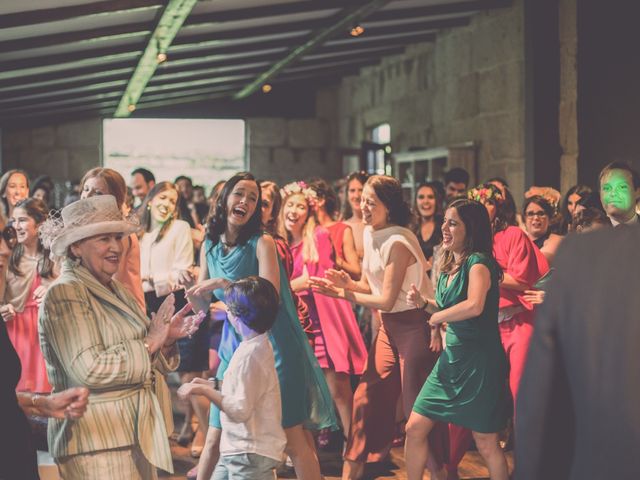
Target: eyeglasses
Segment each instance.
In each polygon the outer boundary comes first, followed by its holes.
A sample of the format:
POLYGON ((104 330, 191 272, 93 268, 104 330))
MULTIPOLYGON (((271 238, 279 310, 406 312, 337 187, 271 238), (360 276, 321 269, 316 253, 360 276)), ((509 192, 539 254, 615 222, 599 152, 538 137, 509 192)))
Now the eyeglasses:
POLYGON ((16 246, 17 242, 17 233, 14 227, 8 226, 2 230, 1 235, 4 240, 9 248, 12 249, 16 246))
POLYGON ((538 217, 541 218, 545 217, 547 215, 546 212, 542 211, 529 211, 525 213, 525 216, 528 218, 538 217))

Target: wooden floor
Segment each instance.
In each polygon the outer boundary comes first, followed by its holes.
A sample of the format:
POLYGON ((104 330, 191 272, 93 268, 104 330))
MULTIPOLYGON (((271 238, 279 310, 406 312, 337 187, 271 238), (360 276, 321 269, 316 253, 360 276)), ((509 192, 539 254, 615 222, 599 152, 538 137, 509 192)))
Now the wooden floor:
MULTIPOLYGON (((367 465, 365 480, 381 479, 407 480, 402 447, 392 449, 389 461, 376 464, 367 465)), ((488 473, 483 461, 477 452, 471 450, 465 456, 459 468, 460 479, 488 479, 488 473)), ((186 472, 194 466, 196 462, 190 455, 189 448, 177 446, 173 441, 171 447, 174 460, 175 474, 171 476, 167 474, 160 475, 161 478, 176 480, 185 478, 186 472)), ((342 461, 339 452, 320 452, 321 469, 326 480, 339 480, 342 467, 342 461)), ((280 472, 278 478, 285 479, 296 479, 295 474, 291 468, 280 472)), ((513 462, 511 453, 507 453, 507 458, 511 471, 513 462)), ((429 474, 425 472, 424 479, 430 479, 429 474)))
MULTIPOLYGON (((407 480, 402 447, 393 448, 388 461, 375 464, 368 464, 365 472, 365 480, 381 479, 407 480)), ((160 478, 174 480, 185 479, 187 473, 198 461, 190 456, 190 447, 181 447, 175 441, 171 441, 171 449, 174 461, 175 474, 171 475, 164 473, 159 474, 160 478)), ((461 479, 488 479, 488 472, 480 455, 475 451, 470 451, 465 456, 459 467, 459 475, 461 479)), ((326 480, 339 480, 342 467, 341 449, 339 445, 334 451, 328 452, 320 451, 319 455, 322 473, 326 480)), ((175 393, 177 385, 176 378, 170 376, 169 381, 175 413, 175 420, 176 430, 180 428, 184 416, 179 413, 184 404, 177 398, 175 393)), ((295 472, 290 468, 279 471, 278 479, 295 479, 295 472)), ((510 451, 507 455, 510 472, 513 468, 512 455, 510 451)), ((425 472, 424 479, 429 479, 429 474, 425 472)))

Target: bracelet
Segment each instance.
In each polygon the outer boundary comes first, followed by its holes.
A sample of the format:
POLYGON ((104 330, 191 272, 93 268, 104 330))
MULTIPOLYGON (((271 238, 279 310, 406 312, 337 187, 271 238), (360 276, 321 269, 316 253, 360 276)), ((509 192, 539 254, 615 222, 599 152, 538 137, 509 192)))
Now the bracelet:
POLYGON ((209 381, 213 383, 214 390, 219 391, 220 391, 220 380, 216 377, 212 377, 208 379, 210 380, 209 381))
POLYGON ((145 341, 143 341, 143 344, 149 355, 152 355, 150 348, 150 345, 145 341))

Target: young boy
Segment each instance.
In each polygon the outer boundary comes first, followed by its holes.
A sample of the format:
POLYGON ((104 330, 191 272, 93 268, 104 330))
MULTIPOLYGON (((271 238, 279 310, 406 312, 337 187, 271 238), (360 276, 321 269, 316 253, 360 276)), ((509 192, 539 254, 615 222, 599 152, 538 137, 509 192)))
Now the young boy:
POLYGON ((220 408, 222 429, 220 448, 220 458, 213 474, 212 480, 242 479, 251 480, 272 480, 276 479, 275 468, 282 462, 286 438, 281 425, 281 397, 273 350, 267 333, 275 321, 279 301, 277 291, 269 281, 256 275, 231 283, 225 291, 228 319, 242 339, 227 368, 220 391, 215 389, 213 383, 198 379, 181 387, 177 394, 183 398, 193 395, 203 395, 220 408))

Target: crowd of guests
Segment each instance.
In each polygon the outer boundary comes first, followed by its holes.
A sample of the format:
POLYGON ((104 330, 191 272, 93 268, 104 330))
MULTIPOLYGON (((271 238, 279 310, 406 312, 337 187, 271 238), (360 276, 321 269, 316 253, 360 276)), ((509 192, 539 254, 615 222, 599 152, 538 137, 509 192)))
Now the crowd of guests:
POLYGON ((452 168, 441 181, 418 184, 411 205, 404 199, 401 184, 393 177, 354 172, 336 189, 321 178, 281 186, 240 173, 214 186, 209 197, 186 176, 159 183, 148 169, 135 169, 127 181, 111 168, 93 168, 79 181, 79 195, 60 210, 50 208, 52 187, 45 177, 30 185, 26 171, 10 170, 1 177, 0 299, 2 355, 9 368, 2 371, 2 392, 13 407, 3 412, 20 439, 1 455, 0 478, 37 478, 34 449, 24 414, 49 416, 48 445, 63 478, 157 478, 157 469, 173 472, 168 438, 173 432, 170 395, 164 376, 177 370, 182 385, 178 392, 186 407, 185 420, 175 439, 201 461, 188 475, 197 479, 274 478, 274 470, 288 456, 299 479, 321 479, 317 449, 327 445, 339 430, 344 440, 343 479, 362 479, 365 463, 383 460, 392 446, 404 440, 408 479, 419 480, 427 467, 433 479, 457 478, 458 465, 474 440, 494 479, 509 478, 500 438, 516 416, 515 406, 538 305, 543 304, 556 253, 564 237, 595 229, 639 223, 636 204, 640 195, 640 176, 626 163, 611 163, 602 170, 596 190, 578 184, 563 195, 549 186, 530 187, 519 212, 506 180, 497 177, 473 188, 464 169, 452 168), (214 335, 213 319, 223 318, 220 335, 214 335))

